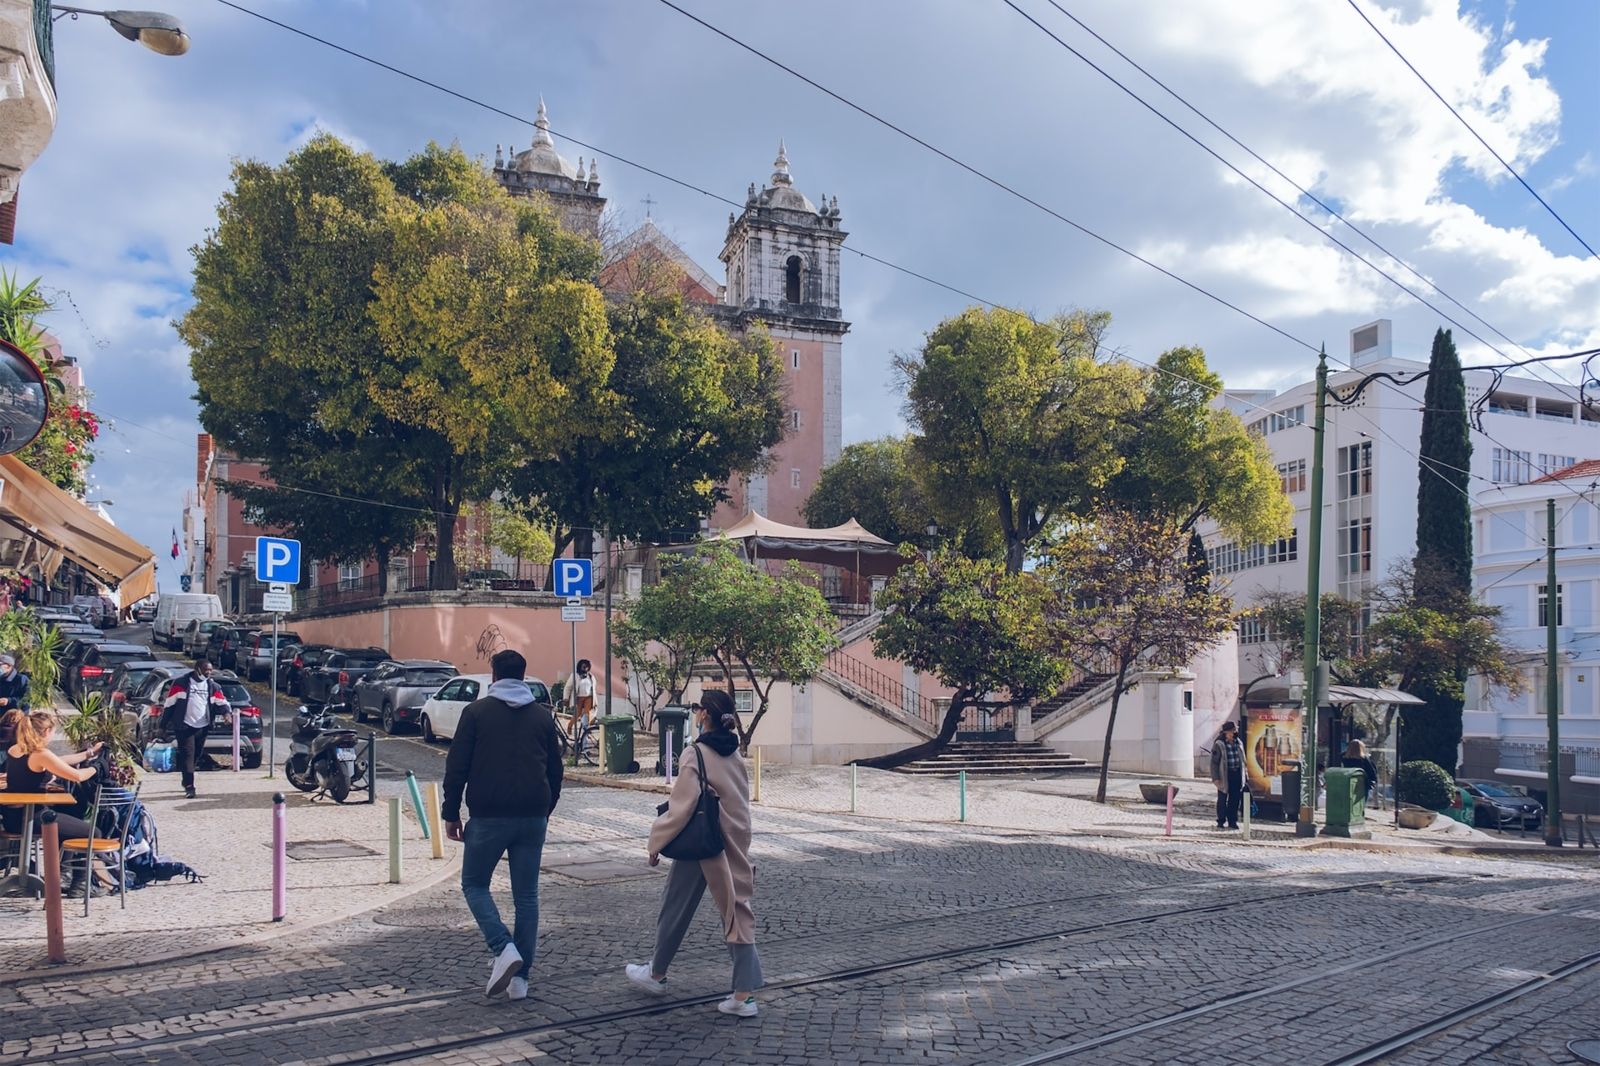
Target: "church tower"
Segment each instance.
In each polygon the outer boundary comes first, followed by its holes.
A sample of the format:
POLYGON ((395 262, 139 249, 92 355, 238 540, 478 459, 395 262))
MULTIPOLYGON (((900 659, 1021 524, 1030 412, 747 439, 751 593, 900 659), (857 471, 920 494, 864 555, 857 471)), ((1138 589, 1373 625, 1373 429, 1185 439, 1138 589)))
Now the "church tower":
POLYGON ((600 218, 607 200, 599 195, 600 183, 595 159, 590 160, 586 175, 581 155, 575 166, 556 151, 550 132, 546 106, 540 98, 533 139, 529 148, 514 154, 508 164, 497 144, 493 176, 513 196, 530 197, 542 194, 550 198, 566 230, 598 239, 600 218))
POLYGON ((769 453, 768 469, 730 487, 734 498, 714 516, 713 525, 724 525, 753 509, 786 524, 804 524, 799 512, 824 467, 838 459, 842 444, 842 340, 850 325, 842 317, 840 293, 840 251, 845 238, 836 197, 814 204, 794 187, 784 144, 780 144, 769 186, 750 185, 742 214, 731 215, 720 260, 726 265, 725 296, 718 314, 742 330, 759 320, 773 336, 789 386, 784 438, 769 453))

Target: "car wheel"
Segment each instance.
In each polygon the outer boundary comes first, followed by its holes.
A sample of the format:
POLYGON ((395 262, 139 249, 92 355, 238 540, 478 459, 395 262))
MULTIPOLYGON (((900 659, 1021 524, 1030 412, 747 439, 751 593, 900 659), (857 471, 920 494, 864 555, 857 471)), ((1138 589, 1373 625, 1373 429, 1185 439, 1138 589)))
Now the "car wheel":
POLYGON ((244 755, 241 759, 241 765, 243 769, 258 769, 262 764, 263 759, 262 754, 258 753, 253 755, 244 755))
POLYGON ((368 720, 363 704, 357 699, 353 704, 353 715, 357 723, 365 724, 368 720))
POLYGON ((420 727, 423 739, 428 743, 435 743, 438 739, 432 728, 431 720, 428 715, 423 714, 420 721, 420 727))
POLYGON ((395 718, 392 706, 386 703, 382 710, 381 721, 386 734, 394 736, 398 729, 398 724, 395 718))

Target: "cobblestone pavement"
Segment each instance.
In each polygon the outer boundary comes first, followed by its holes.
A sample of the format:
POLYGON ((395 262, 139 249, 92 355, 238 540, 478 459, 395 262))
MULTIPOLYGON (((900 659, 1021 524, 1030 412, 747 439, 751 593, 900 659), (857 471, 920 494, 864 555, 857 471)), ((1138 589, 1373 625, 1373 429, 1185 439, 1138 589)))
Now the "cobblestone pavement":
MULTIPOLYGON (((643 864, 641 845, 657 796, 605 789, 570 788, 552 825, 542 892, 541 947, 529 1000, 484 999, 487 956, 454 884, 440 885, 388 906, 285 939, 95 976, 0 975, 0 1064, 437 1062, 674 1063, 1019 1063, 1057 1052, 1063 1062, 1191 1063, 1332 1062, 1450 1011, 1520 985, 1596 951, 1600 890, 1594 863, 1245 848, 1206 840, 1105 839, 762 808, 757 813, 758 938, 769 983, 757 1020, 718 1016, 712 1005, 727 990, 728 962, 708 900, 674 969, 664 1001, 640 995, 621 979, 621 963, 647 957, 663 877, 643 864)), ((1566 1042, 1600 1030, 1600 968, 1550 985, 1394 1053, 1392 1062, 1567 1063, 1566 1042)))

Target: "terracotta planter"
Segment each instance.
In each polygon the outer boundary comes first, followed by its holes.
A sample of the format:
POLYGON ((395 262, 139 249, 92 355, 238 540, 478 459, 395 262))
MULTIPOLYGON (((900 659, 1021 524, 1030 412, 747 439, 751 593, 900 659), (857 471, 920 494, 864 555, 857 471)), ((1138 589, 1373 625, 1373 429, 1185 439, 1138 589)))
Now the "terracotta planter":
MULTIPOLYGON (((1138 787, 1143 798, 1148 803, 1164 805, 1166 801, 1166 796, 1169 785, 1165 783, 1140 783, 1138 787)), ((1174 798, 1179 791, 1176 786, 1171 786, 1174 798)))
POLYGON ((1398 813, 1398 821, 1401 827, 1414 830, 1424 829, 1433 823, 1438 816, 1438 812, 1431 810, 1419 808, 1403 808, 1398 813))

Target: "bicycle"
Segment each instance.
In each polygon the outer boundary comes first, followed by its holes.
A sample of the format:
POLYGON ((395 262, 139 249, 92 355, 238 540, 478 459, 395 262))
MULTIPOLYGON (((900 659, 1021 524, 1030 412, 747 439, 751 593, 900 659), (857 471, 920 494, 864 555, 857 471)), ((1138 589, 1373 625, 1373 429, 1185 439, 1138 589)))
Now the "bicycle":
POLYGON ((575 737, 574 728, 577 715, 566 712, 566 707, 557 707, 556 719, 563 760, 571 758, 571 765, 577 768, 580 760, 590 766, 598 766, 599 746, 598 737, 599 729, 595 715, 590 715, 575 737))

